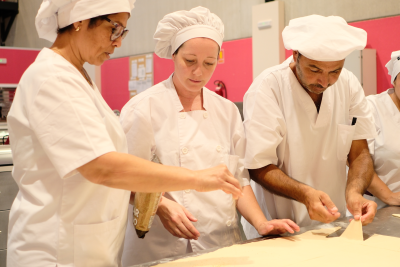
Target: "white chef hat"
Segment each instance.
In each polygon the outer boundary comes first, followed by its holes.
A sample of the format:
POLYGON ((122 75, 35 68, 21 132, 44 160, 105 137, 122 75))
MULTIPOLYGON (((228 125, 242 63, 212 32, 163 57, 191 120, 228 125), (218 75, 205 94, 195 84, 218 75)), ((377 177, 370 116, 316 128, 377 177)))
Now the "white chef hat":
POLYGON ((318 15, 312 15, 303 17, 290 20, 289 24, 282 32, 283 41, 286 49, 290 49, 296 51, 313 60, 322 61, 337 61, 345 59, 349 54, 355 50, 362 50, 366 46, 367 38, 367 33, 362 29, 351 26, 342 18, 337 16, 330 16, 326 17, 318 15))
POLYGON ((220 18, 209 11, 209 9, 199 6, 188 11, 184 10, 175 12, 168 14, 158 23, 154 38, 156 41, 156 45, 155 52, 159 57, 171 59, 174 52, 185 42, 190 39, 200 37, 205 37, 213 40, 221 47, 224 35, 224 26, 220 18))
POLYGON ((40 38, 46 39, 52 42, 54 42, 57 36, 57 29, 66 27, 75 22, 84 20, 104 15, 125 12, 130 13, 134 6, 135 0, 43 0, 35 20, 36 28, 40 38))
POLYGON ((391 75, 391 83, 393 84, 394 81, 397 76, 400 72, 400 51, 393 51, 391 55, 391 60, 385 65, 388 70, 388 74, 391 75))

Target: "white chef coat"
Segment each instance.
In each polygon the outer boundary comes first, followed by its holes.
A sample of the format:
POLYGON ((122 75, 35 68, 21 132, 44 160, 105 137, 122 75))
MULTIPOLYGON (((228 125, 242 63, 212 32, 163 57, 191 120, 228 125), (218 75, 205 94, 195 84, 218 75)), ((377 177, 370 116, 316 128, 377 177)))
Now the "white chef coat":
MULTIPOLYGON (((368 140, 370 150, 374 163, 375 171, 380 179, 386 184, 391 191, 396 192, 400 192, 400 113, 389 94, 394 93, 394 89, 387 89, 389 90, 376 95, 371 95, 367 97, 368 102, 370 106, 375 119, 375 126, 378 134, 376 138, 368 140)), ((380 200, 374 197, 373 200, 377 202, 379 209, 387 205, 380 200)))
MULTIPOLYGON (((151 158, 151 151, 155 150, 161 162, 166 165, 183 167, 193 170, 205 169, 224 163, 228 166, 231 172, 245 185, 249 185, 248 171, 243 166, 245 146, 244 130, 239 111, 233 103, 203 87, 203 106, 205 110, 182 112, 183 108, 174 86, 171 75, 169 79, 162 82, 134 97, 126 104, 122 110, 120 119, 127 137, 129 153, 147 159, 151 158)), ((132 205, 130 205, 128 216, 128 223, 122 260, 123 267, 187 253, 187 248, 195 252, 208 248, 233 244, 238 236, 237 221, 237 215, 232 196, 227 194, 220 190, 212 192, 201 193, 193 190, 166 192, 165 197, 175 201, 187 209, 198 221, 192 223, 202 235, 196 240, 189 240, 175 237, 165 229, 157 215, 155 218, 152 227, 143 240, 137 237, 132 221, 132 205)))
POLYGON ((7 267, 30 266, 86 266, 119 266, 126 223, 126 217, 130 192, 94 184, 82 177, 76 169, 81 166, 106 153, 114 151, 127 153, 126 138, 117 118, 104 100, 96 87, 91 87, 77 69, 65 59, 51 50, 44 48, 22 77, 17 89, 13 104, 8 116, 8 123, 14 164, 13 176, 20 189, 10 211, 7 259, 7 267))
MULTIPOLYGON (((276 165, 289 176, 316 189, 321 190, 328 194, 337 207, 343 217, 346 209, 345 197, 346 175, 346 160, 353 140, 372 138, 376 134, 371 113, 362 88, 356 77, 349 70, 343 69, 336 83, 330 87, 324 92, 319 113, 317 111, 314 102, 299 82, 288 65, 294 60, 292 56, 282 64, 266 70, 256 78, 244 97, 244 123, 246 135, 246 146, 245 167, 249 169, 257 169, 272 164, 276 165), (353 116, 358 118, 356 125, 351 127, 351 123, 353 116)), ((274 219, 292 219, 300 226, 306 226, 317 222, 310 219, 306 207, 302 203, 272 194, 251 180, 256 197, 266 217, 274 219)), ((258 233, 254 231, 248 222, 242 217, 242 222, 247 238, 257 237, 258 233)))

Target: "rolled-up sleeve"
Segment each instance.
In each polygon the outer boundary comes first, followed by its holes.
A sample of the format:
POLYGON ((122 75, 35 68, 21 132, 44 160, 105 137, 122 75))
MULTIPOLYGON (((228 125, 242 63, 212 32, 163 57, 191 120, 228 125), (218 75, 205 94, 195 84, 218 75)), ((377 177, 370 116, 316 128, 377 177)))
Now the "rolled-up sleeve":
POLYGON ((244 123, 246 139, 245 167, 249 169, 257 169, 271 164, 278 165, 278 155, 277 151, 279 146, 283 140, 286 133, 286 125, 285 120, 276 97, 273 92, 266 79, 259 79, 253 83, 244 98, 244 123))
POLYGON ((50 78, 40 86, 38 92, 30 102, 28 108, 29 112, 28 116, 31 127, 43 149, 54 166, 61 178, 67 178, 76 172, 77 168, 108 152, 116 151, 115 147, 106 128, 104 119, 96 105, 94 100, 95 94, 88 91, 87 86, 75 75, 70 75, 66 74, 63 76, 54 76, 50 78))

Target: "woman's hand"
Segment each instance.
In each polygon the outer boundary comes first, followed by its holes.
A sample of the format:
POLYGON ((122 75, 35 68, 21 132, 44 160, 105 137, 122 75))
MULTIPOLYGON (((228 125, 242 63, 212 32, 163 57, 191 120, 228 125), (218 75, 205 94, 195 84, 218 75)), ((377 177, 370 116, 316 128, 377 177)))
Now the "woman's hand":
POLYGON ((400 206, 400 192, 391 192, 387 197, 385 200, 386 204, 393 206, 400 206))
POLYGON ((200 234, 191 222, 196 222, 197 220, 193 215, 182 206, 175 202, 164 197, 163 196, 158 208, 157 213, 164 227, 174 236, 179 238, 192 239, 197 240, 200 234))
POLYGON ((203 170, 195 171, 196 179, 197 183, 194 189, 199 192, 205 192, 222 189, 225 193, 230 194, 236 199, 237 199, 243 195, 242 191, 241 186, 238 180, 231 174, 226 165, 222 164, 215 167, 203 170))
POLYGON ((258 224, 257 228, 256 228, 260 236, 271 235, 275 235, 282 234, 288 232, 293 234, 296 230, 296 232, 300 231, 300 229, 298 225, 292 221, 288 219, 284 219, 280 220, 274 220, 268 221, 266 220, 258 224))

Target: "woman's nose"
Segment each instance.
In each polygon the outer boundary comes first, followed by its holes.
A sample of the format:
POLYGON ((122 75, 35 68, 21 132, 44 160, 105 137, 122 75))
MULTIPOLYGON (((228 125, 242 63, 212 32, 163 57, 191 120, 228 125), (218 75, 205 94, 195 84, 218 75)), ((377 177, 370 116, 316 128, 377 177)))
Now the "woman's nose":
POLYGON ((193 74, 197 76, 201 76, 202 74, 201 66, 196 66, 193 72, 193 74))
POLYGON ((119 37, 113 41, 112 45, 118 48, 121 47, 122 43, 122 36, 119 37))

